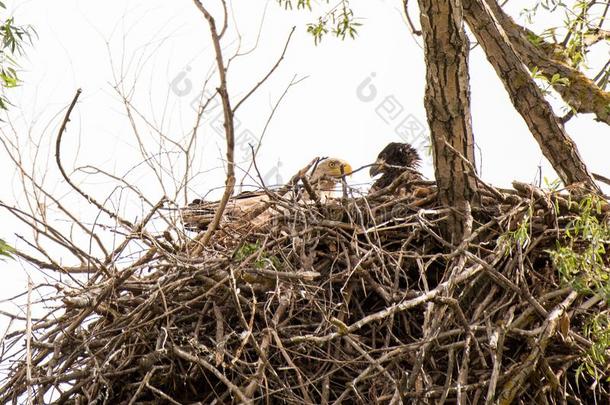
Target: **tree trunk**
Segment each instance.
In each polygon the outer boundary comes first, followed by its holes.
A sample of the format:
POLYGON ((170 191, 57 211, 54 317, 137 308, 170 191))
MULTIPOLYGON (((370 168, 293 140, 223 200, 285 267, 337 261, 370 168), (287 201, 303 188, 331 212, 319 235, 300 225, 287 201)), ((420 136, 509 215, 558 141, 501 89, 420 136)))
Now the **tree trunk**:
POLYGON ((530 76, 529 72, 516 53, 502 28, 497 24, 484 0, 463 0, 465 18, 508 92, 514 106, 524 119, 542 151, 566 186, 577 183, 583 185, 586 189, 596 192, 600 191, 582 160, 575 144, 566 132, 564 126, 555 115, 550 105, 546 100, 542 92, 530 76))
POLYGON ((444 231, 445 239, 457 244, 471 232, 470 208, 476 189, 475 179, 466 160, 474 166, 474 142, 471 123, 468 59, 469 44, 464 30, 463 15, 461 0, 419 0, 427 70, 426 79, 425 105, 431 133, 435 171, 440 203, 452 209, 444 231))

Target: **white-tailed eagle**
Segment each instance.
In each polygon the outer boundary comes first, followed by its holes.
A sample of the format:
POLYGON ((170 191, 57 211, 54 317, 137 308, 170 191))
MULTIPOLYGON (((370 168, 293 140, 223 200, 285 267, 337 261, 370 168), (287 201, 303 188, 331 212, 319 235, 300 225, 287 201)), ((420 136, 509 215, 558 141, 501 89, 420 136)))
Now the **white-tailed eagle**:
MULTIPOLYGON (((267 208, 270 204, 270 195, 265 191, 255 191, 253 192, 245 192, 231 198, 228 203, 223 216, 223 223, 231 222, 259 226, 265 223, 270 219, 274 212, 267 208)), ((312 190, 322 201, 331 196, 342 177, 352 173, 352 166, 344 160, 336 158, 325 158, 317 162, 313 169, 312 173, 306 176, 308 182, 312 190)), ((193 230, 205 230, 212 220, 218 207, 218 201, 210 202, 196 199, 182 210, 182 219, 186 229, 193 230)), ((310 198, 309 192, 302 192, 302 196, 306 200, 310 198)))

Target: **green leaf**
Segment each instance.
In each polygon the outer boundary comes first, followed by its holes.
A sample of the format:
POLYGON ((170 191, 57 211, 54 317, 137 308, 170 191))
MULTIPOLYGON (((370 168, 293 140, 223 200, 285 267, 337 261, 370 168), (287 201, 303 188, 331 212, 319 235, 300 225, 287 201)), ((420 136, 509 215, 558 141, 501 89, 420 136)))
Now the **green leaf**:
MULTIPOLYGON (((9 245, 2 239, 0 239, 0 256, 9 257, 7 258, 12 258, 12 257, 11 253, 15 253, 15 249, 9 245)), ((1 261, 3 259, 1 258, 0 258, 1 261)))

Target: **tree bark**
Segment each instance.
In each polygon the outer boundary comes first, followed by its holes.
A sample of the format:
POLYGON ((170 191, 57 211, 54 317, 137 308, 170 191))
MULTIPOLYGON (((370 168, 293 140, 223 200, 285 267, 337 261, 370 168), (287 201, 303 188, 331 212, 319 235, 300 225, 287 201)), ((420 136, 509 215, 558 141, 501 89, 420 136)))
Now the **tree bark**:
MULTIPOLYGON (((566 186, 574 184, 580 184, 590 191, 600 192, 586 166, 583 162, 576 146, 565 130, 564 126, 555 115, 542 92, 532 79, 527 69, 518 56, 512 46, 504 31, 494 19, 487 5, 484 0, 463 0, 464 6, 464 17, 486 54, 488 59, 503 82, 515 107, 524 119, 542 151, 566 186)), ((492 2, 496 0, 486 0, 492 2)))
POLYGON ((436 179, 441 204, 452 208, 452 212, 444 230, 445 238, 456 244, 469 235, 471 230, 470 208, 476 189, 475 177, 470 173, 468 162, 474 167, 474 143, 471 120, 468 62, 469 43, 464 30, 463 15, 461 0, 419 0, 427 71, 426 76, 425 107, 430 128, 436 179))
POLYGON ((496 1, 488 1, 489 8, 498 23, 506 33, 516 52, 530 70, 537 68, 546 75, 551 77, 556 74, 563 78, 569 79, 569 85, 554 85, 553 88, 560 94, 564 101, 578 113, 593 113, 598 121, 603 122, 610 125, 610 92, 604 91, 577 69, 572 67, 566 55, 566 51, 561 45, 548 43, 528 29, 515 23, 512 18, 505 13, 496 1), (533 41, 534 37, 540 41, 536 45, 533 41))

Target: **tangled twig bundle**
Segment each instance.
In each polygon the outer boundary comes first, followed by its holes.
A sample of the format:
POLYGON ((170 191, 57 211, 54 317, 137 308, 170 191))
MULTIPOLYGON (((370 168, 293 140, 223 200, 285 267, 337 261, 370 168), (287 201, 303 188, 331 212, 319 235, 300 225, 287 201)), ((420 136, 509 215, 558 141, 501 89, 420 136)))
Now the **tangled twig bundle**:
MULTIPOLYGON (((198 403, 501 403, 605 403, 609 400, 608 367, 590 365, 595 342, 582 331, 589 317, 609 311, 603 297, 574 290, 561 277, 550 251, 566 241, 566 231, 579 215, 578 204, 559 194, 549 194, 528 185, 515 184, 515 191, 484 188, 481 202, 472 212, 474 226, 471 236, 458 246, 451 246, 440 236, 439 226, 449 209, 435 206, 435 195, 397 197, 386 190, 366 197, 333 199, 323 204, 295 202, 276 193, 269 203, 275 213, 269 223, 254 227, 238 221, 224 223, 203 250, 193 241, 143 232, 131 237, 154 238, 154 246, 130 264, 109 263, 83 286, 61 289, 53 312, 27 329, 5 337, 3 363, 12 362, 10 375, 0 389, 0 403, 18 402, 30 388, 37 402, 116 404, 155 403, 187 404, 198 403), (597 380, 584 370, 589 368, 599 374, 597 380), (29 332, 31 349, 25 350, 29 332), (517 235, 522 228, 527 238, 517 235)), ((599 221, 605 221, 604 210, 594 212, 599 221)), ((153 213, 140 224, 143 230, 153 213)))

